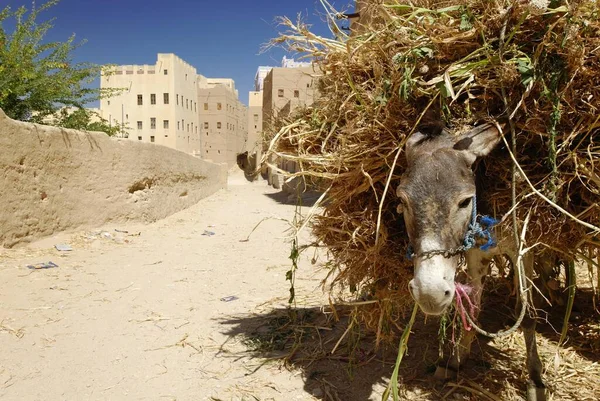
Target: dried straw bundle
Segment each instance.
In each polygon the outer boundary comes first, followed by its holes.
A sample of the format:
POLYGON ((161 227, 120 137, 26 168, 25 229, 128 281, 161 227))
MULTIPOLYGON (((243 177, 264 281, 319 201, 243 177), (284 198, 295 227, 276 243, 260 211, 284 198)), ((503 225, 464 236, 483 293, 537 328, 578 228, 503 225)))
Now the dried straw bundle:
MULTIPOLYGON (((458 131, 483 120, 508 122, 505 129, 506 142, 477 166, 482 186, 477 196, 499 219, 507 215, 513 204, 511 185, 515 178, 518 223, 531 213, 527 234, 527 246, 537 244, 534 251, 553 252, 565 261, 579 258, 600 249, 600 15, 595 1, 552 2, 552 8, 544 1, 465 0, 461 1, 371 1, 367 6, 369 17, 366 27, 354 23, 351 37, 331 26, 338 39, 326 39, 312 34, 308 27, 285 18, 283 22, 291 30, 275 41, 314 59, 320 73, 318 88, 320 95, 314 106, 301 111, 279 129, 270 133, 270 153, 298 163, 301 175, 325 179, 327 191, 322 213, 312 218, 313 233, 332 255, 332 282, 380 301, 361 310, 368 326, 376 328, 380 339, 409 299, 405 285, 411 274, 411 263, 404 257, 408 244, 403 224, 396 212, 395 189, 405 164, 402 151, 406 137, 424 125, 436 123, 429 115, 436 115, 458 131), (518 163, 517 174, 512 176, 513 155, 518 163), (516 142, 516 155, 511 153, 513 137, 516 142)), ((511 218, 504 218, 499 230, 513 232, 511 218)))

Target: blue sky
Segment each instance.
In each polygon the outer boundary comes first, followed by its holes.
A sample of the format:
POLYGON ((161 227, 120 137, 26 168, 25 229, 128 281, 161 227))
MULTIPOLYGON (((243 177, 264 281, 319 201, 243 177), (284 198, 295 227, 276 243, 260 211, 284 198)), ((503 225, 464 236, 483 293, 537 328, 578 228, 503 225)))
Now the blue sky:
MULTIPOLYGON (((208 77, 234 78, 242 102, 247 104, 249 90, 253 89, 254 76, 258 65, 280 65, 284 50, 274 49, 259 55, 261 47, 277 34, 282 28, 277 26, 275 17, 284 15, 294 19, 300 12, 316 33, 327 34, 328 30, 323 21, 323 8, 319 0, 155 0, 61 0, 59 4, 42 14, 40 21, 56 17, 54 27, 47 36, 47 40, 64 40, 74 33, 79 40, 86 39, 87 43, 76 51, 74 61, 101 64, 155 64, 157 53, 174 53, 196 67, 199 73, 208 77)), ((31 9, 31 0, 0 0, 0 9, 7 5, 14 9, 23 5, 31 9)), ((329 0, 336 8, 347 10, 351 0, 329 0)), ((43 4, 45 0, 37 0, 37 4, 43 4)))

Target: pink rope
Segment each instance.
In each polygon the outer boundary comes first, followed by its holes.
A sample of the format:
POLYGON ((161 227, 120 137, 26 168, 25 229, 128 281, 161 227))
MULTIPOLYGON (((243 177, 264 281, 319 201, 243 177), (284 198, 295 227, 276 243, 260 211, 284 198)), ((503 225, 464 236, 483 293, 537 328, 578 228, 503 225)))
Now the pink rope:
POLYGON ((463 326, 467 331, 471 330, 471 326, 468 323, 466 319, 464 306, 463 306, 461 293, 458 291, 458 287, 457 286, 456 297, 457 310, 458 310, 462 320, 463 326))
POLYGON ((472 288, 470 286, 459 283, 455 283, 455 287, 456 297, 455 295, 457 309, 461 317, 465 330, 470 331, 472 327, 467 321, 465 314, 466 314, 465 306, 464 299, 469 307, 469 312, 472 317, 475 313, 476 307, 472 302, 468 294, 472 292, 472 288))

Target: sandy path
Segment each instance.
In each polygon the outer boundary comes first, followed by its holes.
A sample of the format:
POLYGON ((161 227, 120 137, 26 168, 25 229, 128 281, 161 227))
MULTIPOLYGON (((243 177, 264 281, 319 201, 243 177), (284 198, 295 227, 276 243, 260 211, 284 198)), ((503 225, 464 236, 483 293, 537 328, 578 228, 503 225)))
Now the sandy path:
MULTIPOLYGON (((286 305, 287 287, 284 276, 289 266, 289 245, 283 237, 286 222, 271 220, 263 223, 248 242, 240 242, 262 218, 269 216, 292 218, 295 207, 279 203, 265 195, 277 192, 263 182, 250 184, 238 176, 231 180, 229 188, 209 197, 193 207, 152 225, 123 225, 120 229, 142 233, 137 237, 114 233, 115 225, 104 228, 130 243, 120 243, 104 238, 85 240, 79 235, 62 235, 23 249, 0 251, 0 396, 1 400, 231 400, 249 399, 308 400, 315 399, 303 389, 303 378, 269 364, 250 375, 259 362, 244 357, 245 346, 226 334, 229 328, 222 323, 230 317, 286 305), (25 265, 49 260, 56 262, 59 268, 30 271, 25 265), (62 241, 69 241, 76 249, 62 256, 51 246, 62 241), (236 295, 238 300, 223 302, 219 298, 236 295), (203 236, 204 229, 214 231, 215 236, 203 236)), ((298 282, 300 300, 318 286, 318 277, 313 277, 307 261, 303 261, 298 282)))

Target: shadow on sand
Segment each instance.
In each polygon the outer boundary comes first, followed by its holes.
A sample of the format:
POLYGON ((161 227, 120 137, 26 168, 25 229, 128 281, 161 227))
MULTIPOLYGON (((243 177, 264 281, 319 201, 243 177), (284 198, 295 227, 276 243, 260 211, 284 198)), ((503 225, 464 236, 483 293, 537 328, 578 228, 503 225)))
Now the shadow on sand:
MULTIPOLYGON (((348 325, 349 308, 345 307, 336 308, 337 316, 346 316, 335 322, 331 314, 324 314, 321 307, 276 309, 266 314, 234 317, 221 322, 227 336, 240 336, 248 349, 248 356, 252 358, 272 358, 281 360, 285 365, 302 371, 305 391, 320 400, 358 401, 381 398, 380 394, 387 384, 397 355, 396 344, 375 348, 374 336, 351 329, 336 348, 348 325)), ((439 383, 432 378, 439 353, 438 332, 440 325, 439 319, 428 318, 426 322, 422 314, 415 323, 409 342, 409 350, 402 363, 400 371, 400 398, 406 400, 487 400, 524 399, 526 374, 524 366, 524 344, 519 332, 501 343, 479 336, 473 344, 471 360, 460 370, 458 382, 439 383)), ((597 315, 592 306, 593 292, 584 290, 579 290, 569 330, 570 345, 586 364, 600 361, 600 332, 594 339, 581 333, 580 327, 591 320, 597 323, 597 315)), ((496 291, 485 295, 481 323, 486 330, 495 331, 513 324, 514 302, 510 302, 509 290, 495 287, 496 291)), ((547 362, 555 352, 565 308, 555 307, 545 321, 538 324, 540 354, 547 362)), ((581 385, 562 379, 560 371, 552 375, 547 373, 547 386, 556 399, 594 399, 581 397, 581 385)), ((449 347, 448 341, 444 348, 447 354, 449 347)))
POLYGON ((321 193, 314 191, 306 192, 299 194, 291 194, 285 191, 281 191, 274 193, 267 193, 264 195, 281 204, 292 205, 300 205, 304 207, 311 207, 314 205, 321 195, 321 193))

